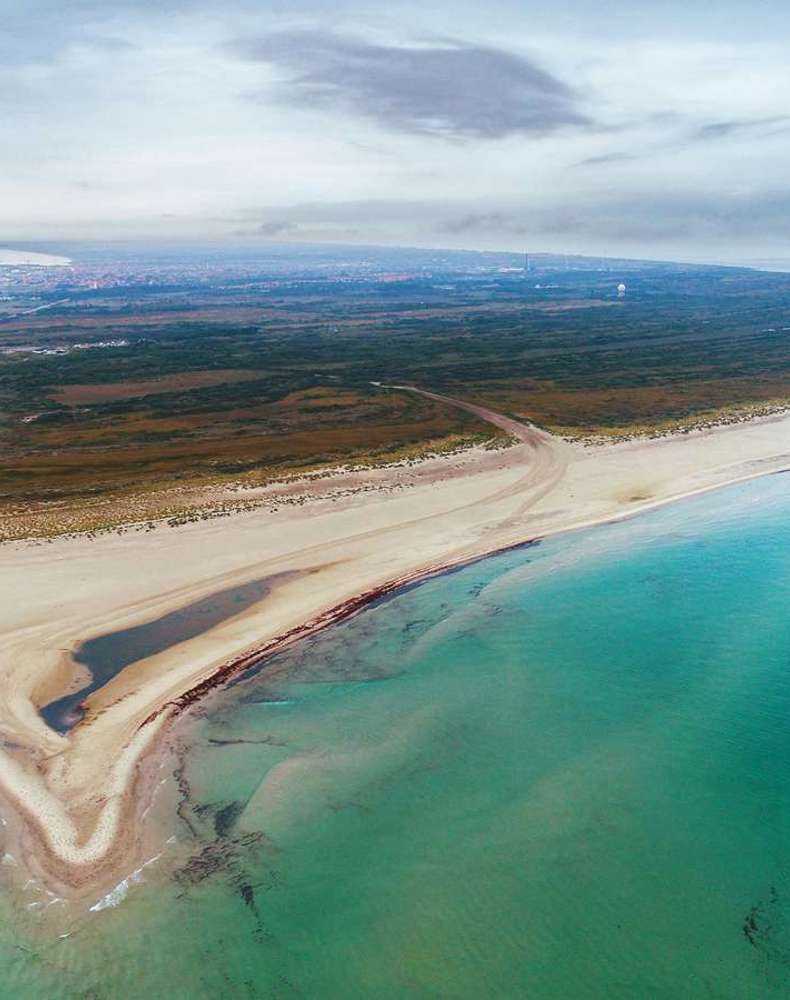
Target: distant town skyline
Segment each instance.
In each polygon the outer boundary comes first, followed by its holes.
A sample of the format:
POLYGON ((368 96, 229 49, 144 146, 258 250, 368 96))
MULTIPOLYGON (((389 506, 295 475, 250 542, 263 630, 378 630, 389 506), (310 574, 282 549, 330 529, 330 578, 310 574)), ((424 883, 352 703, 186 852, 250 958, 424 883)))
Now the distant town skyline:
POLYGON ((733 261, 790 256, 790 187, 783 168, 790 146, 788 39, 790 12, 777 0, 748 5, 714 1, 701 9, 672 0, 658 4, 573 0, 558 6, 520 2, 418 4, 401 0, 381 9, 347 0, 230 1, 221 7, 196 0, 154 5, 150 0, 45 0, 34 8, 1 1, 0 92, 6 132, 0 176, 0 241, 143 237, 365 243, 733 261))

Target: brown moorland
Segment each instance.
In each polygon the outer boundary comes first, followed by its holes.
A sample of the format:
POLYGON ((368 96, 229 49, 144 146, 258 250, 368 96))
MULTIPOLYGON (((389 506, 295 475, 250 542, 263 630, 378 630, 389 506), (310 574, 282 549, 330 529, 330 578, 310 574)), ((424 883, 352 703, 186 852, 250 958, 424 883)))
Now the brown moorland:
POLYGON ((70 406, 135 398, 167 392, 176 392, 216 385, 253 380, 261 377, 261 372, 238 369, 221 369, 212 371, 192 372, 183 372, 137 382, 132 381, 122 382, 71 384, 60 386, 50 393, 50 398, 55 401, 70 406))

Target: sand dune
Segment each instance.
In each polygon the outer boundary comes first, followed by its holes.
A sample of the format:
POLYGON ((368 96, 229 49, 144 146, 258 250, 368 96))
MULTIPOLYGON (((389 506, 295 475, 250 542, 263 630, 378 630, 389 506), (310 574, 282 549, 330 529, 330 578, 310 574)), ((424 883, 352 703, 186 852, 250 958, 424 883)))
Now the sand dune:
POLYGON ((663 439, 587 448, 560 441, 540 430, 465 403, 457 403, 510 432, 518 443, 507 449, 432 460, 419 467, 353 473, 312 489, 318 498, 308 503, 263 507, 224 518, 146 532, 0 546, 2 600, 0 604, 0 721, 4 742, 0 755, 0 786, 17 852, 31 870, 74 895, 95 893, 133 863, 140 832, 136 819, 151 792, 141 766, 184 708, 249 659, 356 609, 374 594, 405 581, 549 533, 625 515, 683 495, 790 467, 790 417, 663 439), (85 672, 70 655, 84 640, 151 621, 224 590, 259 580, 272 581, 264 598, 206 631, 134 662, 87 699, 85 719, 66 735, 55 733, 41 718, 38 707, 84 682, 85 672))

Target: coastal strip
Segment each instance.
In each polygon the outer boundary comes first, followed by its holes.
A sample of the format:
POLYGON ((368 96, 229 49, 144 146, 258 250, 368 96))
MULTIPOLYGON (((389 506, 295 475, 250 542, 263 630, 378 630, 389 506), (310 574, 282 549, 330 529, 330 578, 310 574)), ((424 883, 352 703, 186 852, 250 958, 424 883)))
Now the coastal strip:
POLYGON ((422 480, 401 469, 392 472, 397 488, 387 493, 360 491, 276 511, 255 511, 147 534, 60 539, 46 545, 23 543, 0 547, 3 599, 0 610, 0 724, 5 743, 0 752, 0 794, 17 821, 26 864, 68 896, 91 898, 139 861, 141 816, 153 790, 145 769, 177 719, 205 697, 286 646, 428 576, 549 534, 631 515, 684 496, 790 467, 790 417, 752 423, 680 437, 587 448, 559 441, 542 430, 464 402, 457 403, 509 432, 516 443, 500 453, 434 460, 422 480), (53 731, 40 716, 40 707, 85 685, 72 650, 114 630, 131 629, 196 603, 219 591, 276 576, 279 582, 257 601, 206 630, 127 665, 83 701, 83 719, 65 734, 53 731))

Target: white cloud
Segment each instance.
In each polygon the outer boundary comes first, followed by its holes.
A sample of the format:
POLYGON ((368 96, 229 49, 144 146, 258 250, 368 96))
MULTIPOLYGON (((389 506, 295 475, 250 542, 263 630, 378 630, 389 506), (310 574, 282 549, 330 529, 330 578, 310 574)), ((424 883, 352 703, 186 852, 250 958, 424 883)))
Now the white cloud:
POLYGON ((786 7, 772 0, 749 22, 741 6, 721 1, 694 18, 678 0, 635 18, 632 3, 576 0, 550 15, 513 4, 397 4, 373 15, 350 2, 256 3, 238 0, 225 9, 195 0, 174 4, 74 0, 66 5, 9 10, 0 85, 4 133, 0 195, 8 237, 122 232, 234 234, 241 230, 265 236, 518 247, 533 234, 536 248, 621 252, 705 254, 730 236, 755 254, 786 239, 781 226, 746 226, 750 202, 765 215, 787 196, 784 162, 790 149, 790 130, 783 127, 790 74, 780 31, 788 28, 786 7))

